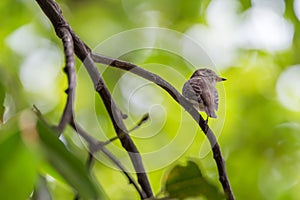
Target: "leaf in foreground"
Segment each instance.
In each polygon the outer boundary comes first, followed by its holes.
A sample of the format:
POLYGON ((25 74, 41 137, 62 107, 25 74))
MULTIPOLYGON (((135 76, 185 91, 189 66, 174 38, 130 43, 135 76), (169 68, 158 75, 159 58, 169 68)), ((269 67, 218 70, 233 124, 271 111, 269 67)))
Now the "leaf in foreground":
POLYGON ((43 122, 39 120, 37 124, 37 128, 43 147, 46 157, 55 170, 56 169, 67 182, 71 186, 77 191, 82 199, 105 199, 105 195, 101 187, 95 183, 84 165, 75 155, 68 151, 62 142, 58 138, 58 134, 56 130, 50 127, 43 122))
POLYGON ((224 195, 219 191, 217 187, 208 181, 202 174, 197 164, 192 161, 188 161, 187 166, 176 165, 168 174, 166 178, 165 187, 166 191, 170 198, 185 199, 185 198, 201 196, 207 199, 212 200, 217 200, 224 199, 224 195))
POLYGON ((35 159, 33 155, 30 151, 24 144, 22 140, 19 127, 17 118, 14 118, 6 123, 0 126, 0 199, 9 199, 20 200, 27 199, 30 195, 32 191, 34 186, 34 182, 36 178, 37 174, 35 159))

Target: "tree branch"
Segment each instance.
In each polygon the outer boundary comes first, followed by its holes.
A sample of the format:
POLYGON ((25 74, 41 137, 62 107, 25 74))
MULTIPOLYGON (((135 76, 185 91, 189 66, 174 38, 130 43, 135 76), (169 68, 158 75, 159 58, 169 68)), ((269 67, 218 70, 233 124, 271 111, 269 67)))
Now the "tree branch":
MULTIPOLYGON (((119 162, 117 158, 105 148, 106 142, 99 142, 82 129, 79 124, 77 124, 74 120, 74 118, 71 118, 71 120, 69 123, 70 126, 88 143, 89 147, 89 155, 88 162, 91 162, 88 166, 89 169, 91 166, 92 160, 94 159, 94 155, 100 150, 121 170, 128 179, 130 184, 134 184, 133 185, 138 192, 141 198, 142 199, 146 199, 147 197, 145 193, 141 190, 136 182, 132 176, 128 173, 126 169, 122 164, 123 163, 119 162)), ((38 108, 34 105, 33 106, 33 110, 34 112, 39 118, 41 120, 46 124, 50 125, 46 120, 38 108)), ((79 199, 78 193, 77 195, 76 193, 75 199, 79 199)))
MULTIPOLYGON (((146 173, 142 161, 142 159, 137 148, 133 142, 128 134, 128 131, 123 121, 123 116, 120 110, 113 99, 101 76, 90 55, 90 49, 80 39, 74 32, 63 17, 62 12, 57 3, 53 0, 36 0, 39 5, 43 11, 47 16, 51 22, 55 29, 57 35, 61 38, 61 29, 67 29, 71 33, 74 44, 74 49, 77 56, 83 63, 89 74, 91 79, 94 84, 95 89, 101 97, 108 112, 115 129, 117 136, 126 134, 120 138, 121 143, 124 148, 128 153, 137 174, 138 180, 139 183, 146 194, 147 197, 152 197, 153 195, 151 187, 146 173)), ((66 122, 62 122, 63 125, 66 122)))
POLYGON ((58 36, 59 34, 61 38, 63 43, 66 62, 66 66, 65 66, 64 70, 67 75, 68 79, 68 88, 66 91, 67 95, 67 100, 64 111, 58 126, 58 129, 60 133, 64 130, 65 126, 70 122, 73 117, 73 112, 75 95, 76 79, 75 61, 74 54, 74 49, 72 37, 68 29, 64 28, 60 28, 59 31, 58 36))
MULTIPOLYGON (((123 120, 123 116, 120 110, 116 104, 109 91, 102 78, 99 73, 91 75, 92 80, 99 80, 96 82, 94 82, 95 89, 101 97, 106 108, 108 112, 112 122, 115 130, 120 140, 123 147, 128 153, 136 172, 138 177, 138 181, 144 190, 148 197, 152 197, 153 195, 151 187, 146 173, 142 162, 142 158, 137 148, 130 137, 127 129, 125 125, 123 120), (94 77, 99 76, 96 78, 94 77)), ((88 71, 95 72, 96 67, 89 53, 84 61, 85 66, 88 71)))
MULTIPOLYGON (((48 17, 52 23, 58 36, 60 37, 60 30, 64 28, 68 29, 72 36, 74 42, 75 54, 81 59, 90 75, 96 90, 100 95, 110 116, 117 134, 118 135, 126 135, 125 137, 121 137, 120 140, 123 146, 128 152, 137 173, 139 182, 146 193, 147 197, 151 197, 153 194, 146 174, 145 173, 141 157, 136 147, 129 136, 128 131, 123 121, 121 112, 112 98, 111 95, 90 56, 90 50, 79 38, 72 30, 63 17, 60 9, 54 0, 36 0, 44 12, 48 17)), ((93 55, 94 61, 125 70, 129 71, 155 83, 168 92, 172 97, 176 101, 192 116, 206 135, 209 141, 213 151, 213 155, 217 165, 219 174, 219 178, 227 199, 233 200, 234 198, 226 172, 224 159, 223 158, 218 144, 214 134, 205 122, 203 118, 183 96, 170 84, 160 77, 133 64, 119 60, 113 59, 98 55, 93 55)), ((66 122, 62 122, 63 125, 66 122)))
POLYGON ((95 154, 100 150, 120 169, 128 179, 130 184, 134 184, 133 185, 138 192, 141 198, 142 199, 143 199, 147 198, 146 194, 141 190, 136 182, 133 177, 129 174, 125 168, 119 160, 105 148, 104 142, 97 142, 97 140, 84 131, 73 119, 72 122, 70 124, 73 129, 89 144, 89 149, 90 155, 89 159, 93 159, 95 154))
POLYGON ((128 71, 146 79, 156 84, 169 93, 173 99, 181 105, 193 118, 200 127, 205 134, 209 141, 213 152, 213 156, 215 160, 218 170, 219 175, 219 179, 222 185, 224 192, 226 196, 226 199, 231 200, 235 199, 232 191, 226 171, 225 162, 222 156, 221 152, 220 147, 215 136, 213 132, 200 114, 193 106, 190 102, 183 97, 172 85, 163 79, 159 76, 135 65, 131 63, 112 58, 110 58, 100 55, 92 54, 93 61, 113 67, 128 71))
MULTIPOLYGON (((130 133, 138 128, 149 119, 149 113, 146 113, 135 126, 128 131, 128 133, 130 133)), ((112 138, 111 138, 103 143, 105 144, 103 145, 107 145, 116 140, 120 138, 118 137, 123 137, 123 135, 118 135, 120 136, 116 136, 112 138)))

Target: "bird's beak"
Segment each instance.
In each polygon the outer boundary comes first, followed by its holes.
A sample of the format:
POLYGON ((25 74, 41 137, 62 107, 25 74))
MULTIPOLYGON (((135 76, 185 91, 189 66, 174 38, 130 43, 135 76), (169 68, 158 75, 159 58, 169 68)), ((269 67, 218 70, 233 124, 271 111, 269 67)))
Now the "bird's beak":
POLYGON ((226 78, 218 77, 217 78, 218 83, 219 82, 227 80, 226 78))

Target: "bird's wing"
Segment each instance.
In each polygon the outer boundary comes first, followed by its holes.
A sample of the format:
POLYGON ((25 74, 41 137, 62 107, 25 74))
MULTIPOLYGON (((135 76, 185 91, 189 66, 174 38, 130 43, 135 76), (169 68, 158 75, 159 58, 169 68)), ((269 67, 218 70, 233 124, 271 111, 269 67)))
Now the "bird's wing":
MULTIPOLYGON (((193 79, 189 79, 184 85, 182 92, 183 96, 184 96, 194 103, 195 104, 202 104, 203 103, 201 98, 202 88, 201 88, 199 83, 197 82, 200 80, 196 80, 199 78, 191 78, 193 79)), ((196 107, 199 107, 199 105, 198 106, 196 105, 196 107)))
POLYGON ((196 107, 200 109, 205 111, 209 117, 213 117, 215 118, 217 117, 215 113, 215 111, 217 108, 214 97, 215 97, 215 90, 213 86, 208 82, 208 80, 202 78, 194 77, 185 83, 184 88, 185 86, 185 90, 183 90, 183 95, 186 97, 195 104, 197 104, 196 107))
POLYGON ((218 92, 216 88, 214 88, 214 107, 216 111, 218 110, 219 100, 218 92))
POLYGON ((209 82, 209 80, 202 78, 192 78, 190 82, 191 86, 197 95, 196 96, 197 99, 199 103, 203 103, 204 107, 203 108, 207 115, 210 117, 216 118, 217 116, 215 112, 218 108, 217 98, 216 100, 215 98, 216 90, 213 85, 209 82))
POLYGON ((200 85, 202 89, 202 94, 201 92, 200 96, 202 100, 204 105, 204 109, 206 113, 209 117, 215 118, 217 117, 215 113, 216 108, 215 103, 215 89, 209 81, 209 80, 204 79, 200 79, 199 84, 200 85))

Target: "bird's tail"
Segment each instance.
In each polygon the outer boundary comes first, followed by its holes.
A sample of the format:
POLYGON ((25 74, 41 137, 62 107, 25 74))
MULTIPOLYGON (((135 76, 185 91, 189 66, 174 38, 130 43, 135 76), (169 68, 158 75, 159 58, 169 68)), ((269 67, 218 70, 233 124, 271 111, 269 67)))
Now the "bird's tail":
POLYGON ((212 118, 217 118, 217 116, 214 109, 213 108, 205 107, 205 111, 208 116, 212 118))

